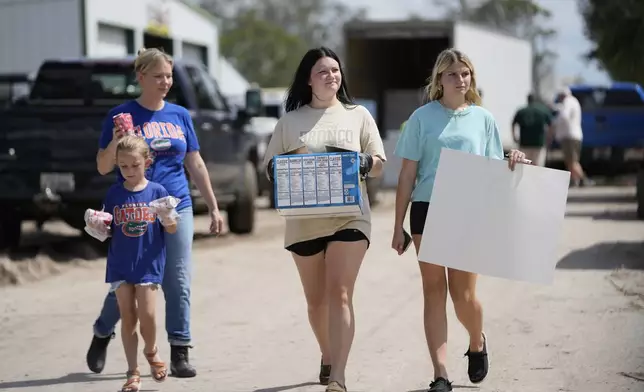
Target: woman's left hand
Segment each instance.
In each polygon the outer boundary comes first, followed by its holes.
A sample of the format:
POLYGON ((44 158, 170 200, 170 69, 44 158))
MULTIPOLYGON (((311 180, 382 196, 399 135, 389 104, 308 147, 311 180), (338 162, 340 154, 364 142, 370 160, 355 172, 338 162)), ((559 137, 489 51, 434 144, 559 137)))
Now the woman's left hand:
POLYGON ((223 223, 224 225, 223 219, 218 209, 215 210, 210 212, 211 223, 210 228, 210 233, 217 235, 221 234, 221 233, 223 229, 223 223))
POLYGON ((517 163, 530 163, 525 160, 526 154, 518 150, 514 149, 511 149, 508 155, 508 163, 510 170, 514 170, 515 167, 517 163))

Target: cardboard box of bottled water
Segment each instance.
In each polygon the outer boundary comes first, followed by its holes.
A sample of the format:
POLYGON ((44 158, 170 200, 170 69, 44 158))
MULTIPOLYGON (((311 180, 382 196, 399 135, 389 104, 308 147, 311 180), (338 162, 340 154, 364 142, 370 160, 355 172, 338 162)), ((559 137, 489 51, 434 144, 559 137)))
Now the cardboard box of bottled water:
POLYGON ((274 157, 274 193, 276 210, 281 215, 287 218, 303 218, 349 216, 358 216, 363 214, 363 199, 360 186, 359 163, 358 152, 344 151, 342 152, 312 153, 288 155, 279 155, 274 157))

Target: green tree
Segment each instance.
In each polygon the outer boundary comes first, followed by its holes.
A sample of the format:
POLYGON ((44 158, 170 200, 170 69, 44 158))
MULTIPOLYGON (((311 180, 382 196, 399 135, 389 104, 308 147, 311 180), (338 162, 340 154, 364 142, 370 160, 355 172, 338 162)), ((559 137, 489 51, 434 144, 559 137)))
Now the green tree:
POLYGON ((553 71, 553 64, 557 54, 549 49, 549 45, 556 34, 555 30, 543 27, 543 23, 552 16, 549 10, 537 4, 535 0, 460 0, 455 4, 454 0, 433 0, 434 4, 442 7, 447 10, 448 17, 464 20, 493 27, 530 41, 533 48, 533 91, 541 97, 540 81, 553 71))
POLYGON ((343 26, 347 21, 364 18, 366 14, 365 9, 354 9, 348 6, 343 2, 336 0, 257 0, 255 7, 265 19, 285 28, 291 33, 300 37, 311 47, 324 45, 341 51, 343 43, 343 26))
POLYGON ((200 0, 199 5, 220 19, 221 51, 244 76, 251 81, 259 83, 263 87, 278 87, 287 85, 301 57, 308 48, 323 45, 328 46, 342 53, 343 35, 342 25, 348 20, 364 17, 366 11, 359 9, 354 11, 339 0, 240 0, 236 1, 224 0, 200 0))
POLYGON ((241 74, 245 76, 249 81, 258 83, 261 87, 276 87, 285 86, 290 83, 294 70, 302 55, 307 49, 306 43, 298 36, 290 33, 281 27, 265 20, 259 16, 257 12, 252 10, 245 10, 236 15, 234 21, 221 37, 220 42, 221 52, 241 74))
POLYGON ((590 60, 596 60, 603 69, 615 80, 635 82, 644 86, 644 1, 640 0, 578 0, 578 6, 584 20, 586 37, 593 43, 593 48, 585 57, 590 60))

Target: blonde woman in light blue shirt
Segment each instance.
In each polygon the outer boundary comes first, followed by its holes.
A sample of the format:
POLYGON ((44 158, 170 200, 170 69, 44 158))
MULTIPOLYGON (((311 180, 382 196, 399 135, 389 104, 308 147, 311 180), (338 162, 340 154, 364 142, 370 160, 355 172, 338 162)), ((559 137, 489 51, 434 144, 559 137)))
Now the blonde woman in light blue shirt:
MULTIPOLYGON (((410 230, 417 253, 419 249, 433 187, 441 149, 448 148, 502 160, 504 155, 497 124, 491 113, 481 106, 481 99, 477 89, 475 72, 471 62, 461 51, 449 49, 442 52, 438 57, 427 89, 428 103, 417 109, 408 119, 400 136, 394 153, 403 159, 397 187, 395 223, 392 247, 401 255, 404 250, 404 237, 403 222, 411 200, 410 230)), ((487 338, 483 330, 482 307, 475 294, 477 275, 469 272, 447 269, 447 279, 444 266, 419 261, 424 297, 424 319, 425 333, 434 369, 434 379, 430 384, 429 392, 448 392, 453 390, 447 372, 447 327, 446 304, 448 288, 459 320, 469 333, 470 339, 466 355, 469 361, 468 372, 470 381, 476 384, 482 382, 488 375, 487 338)), ((513 170, 516 163, 524 160, 525 154, 513 149, 509 155, 509 167, 513 170)))

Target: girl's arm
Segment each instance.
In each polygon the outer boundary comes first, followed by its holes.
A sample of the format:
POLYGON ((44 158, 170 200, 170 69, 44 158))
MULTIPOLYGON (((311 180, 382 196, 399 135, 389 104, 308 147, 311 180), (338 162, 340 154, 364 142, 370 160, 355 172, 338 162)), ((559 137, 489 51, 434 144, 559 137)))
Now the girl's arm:
POLYGON ((404 131, 401 133, 395 149, 395 154, 402 158, 402 166, 400 171, 396 193, 395 212, 395 229, 402 229, 407 210, 416 180, 418 167, 418 163, 422 156, 421 125, 417 116, 414 113, 406 123, 404 131))
POLYGON ((411 198, 412 192, 416 181, 418 161, 416 161, 403 158, 397 186, 395 204, 395 229, 403 229, 404 221, 411 198))

